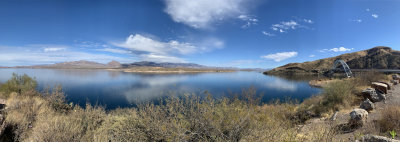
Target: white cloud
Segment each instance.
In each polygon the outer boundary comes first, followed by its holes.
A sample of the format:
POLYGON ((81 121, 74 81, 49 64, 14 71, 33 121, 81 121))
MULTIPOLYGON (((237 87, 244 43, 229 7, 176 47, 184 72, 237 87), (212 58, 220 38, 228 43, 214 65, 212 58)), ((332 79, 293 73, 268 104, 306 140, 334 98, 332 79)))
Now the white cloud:
MULTIPOLYGON (((276 24, 271 25, 270 29, 273 31, 271 32, 286 33, 289 31, 299 29, 301 28, 306 29, 311 29, 305 25, 312 24, 315 22, 309 19, 296 19, 298 20, 283 21, 277 24, 276 24)), ((266 32, 271 34, 276 35, 270 32, 266 32)))
POLYGON ((309 19, 303 19, 303 21, 310 24, 311 24, 315 22, 309 19))
POLYGON ((327 49, 319 50, 319 52, 344 52, 354 50, 354 48, 350 48, 340 47, 338 48, 327 49))
POLYGON ((274 36, 276 35, 265 31, 262 31, 263 34, 267 36, 271 36, 269 37, 274 36))
POLYGON ((286 59, 290 58, 295 57, 299 54, 298 53, 293 51, 294 52, 282 52, 273 54, 269 54, 267 55, 261 56, 261 58, 275 60, 273 61, 279 62, 286 59))
POLYGON ((258 19, 254 18, 253 16, 247 15, 239 15, 238 18, 241 19, 241 20, 246 22, 247 23, 243 25, 242 28, 244 28, 244 29, 249 27, 253 25, 257 25, 258 19))
POLYGON ((188 54, 196 52, 197 48, 189 43, 183 43, 173 40, 172 40, 168 42, 162 42, 157 40, 151 39, 153 38, 143 36, 139 34, 135 34, 137 35, 131 35, 126 39, 125 43, 115 44, 117 46, 126 48, 135 51, 147 52, 161 54, 167 54, 171 53, 176 54, 188 54))
POLYGON ((65 50, 67 48, 54 47, 50 47, 48 48, 44 48, 44 51, 47 52, 53 52, 65 50))
POLYGON ((275 31, 279 31, 278 30, 281 32, 285 32, 283 31, 292 29, 293 30, 299 27, 300 25, 296 22, 292 20, 291 21, 287 21, 287 22, 284 21, 279 24, 275 24, 271 26, 271 29, 275 31))
POLYGON ((170 15, 175 22, 182 23, 190 26, 194 28, 209 28, 210 25, 218 21, 221 21, 228 18, 238 17, 240 15, 245 13, 246 8, 244 3, 250 0, 165 0, 166 4, 165 12, 170 15))
POLYGON ((51 64, 61 62, 72 61, 85 60, 98 62, 102 63, 106 63, 112 60, 115 60, 121 62, 131 62, 135 60, 129 57, 119 57, 105 54, 101 54, 91 53, 79 51, 71 51, 73 47, 67 48, 70 50, 60 50, 56 52, 51 52, 47 51, 47 52, 39 48, 31 46, 18 47, 14 47, 0 46, 1 53, 0 54, 0 64, 4 66, 28 65, 51 64))
POLYGON ((310 58, 311 56, 311 58, 316 56, 314 55, 309 55, 310 58))
POLYGON ((362 19, 353 19, 355 20, 350 20, 354 22, 361 23, 362 21, 362 19))
POLYGON ((333 48, 328 51, 330 51, 337 52, 342 52, 349 51, 353 50, 348 48, 342 47, 338 47, 340 48, 333 48))
POLYGON ((378 18, 379 16, 376 14, 375 14, 370 15, 374 18, 378 18))
POLYGON ((108 52, 120 54, 130 54, 133 52, 131 51, 125 50, 113 48, 105 48, 103 49, 99 49, 99 51, 103 51, 108 52))
POLYGON ((371 10, 368 8, 365 10, 368 12, 371 10))
POLYGON ((172 56, 158 54, 154 53, 149 53, 151 54, 141 54, 140 56, 141 60, 146 61, 161 62, 159 61, 166 62, 183 63, 184 63, 188 62, 187 61, 181 58, 172 56))
POLYGON ((208 38, 198 43, 193 44, 193 43, 182 42, 175 40, 171 40, 167 42, 160 41, 150 37, 143 36, 139 34, 131 35, 124 42, 120 43, 114 43, 115 46, 125 48, 130 50, 134 53, 138 55, 143 60, 149 61, 166 62, 171 62, 175 61, 180 62, 185 62, 184 59, 178 57, 182 55, 187 55, 191 54, 198 53, 208 52, 215 49, 220 49, 224 47, 224 42, 218 39, 214 38, 208 38))

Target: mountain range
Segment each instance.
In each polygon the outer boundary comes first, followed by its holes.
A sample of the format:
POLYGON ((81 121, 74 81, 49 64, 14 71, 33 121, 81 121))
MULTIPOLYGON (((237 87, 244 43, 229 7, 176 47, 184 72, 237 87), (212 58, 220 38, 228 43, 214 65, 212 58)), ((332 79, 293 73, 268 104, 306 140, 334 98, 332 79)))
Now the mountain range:
POLYGON ((340 59, 346 62, 351 69, 400 69, 400 51, 394 50, 392 48, 383 46, 379 46, 367 50, 357 51, 359 52, 348 53, 333 57, 321 59, 313 61, 301 63, 290 63, 273 69, 268 71, 264 72, 264 74, 300 74, 309 73, 313 74, 320 73, 324 73, 330 70, 333 66, 334 61, 340 59))
POLYGON ((137 62, 126 64, 122 64, 116 61, 112 61, 106 64, 96 62, 81 60, 79 61, 65 62, 47 65, 24 66, 17 66, 17 68, 46 68, 67 69, 110 69, 125 68, 146 67, 151 67, 172 68, 214 68, 202 65, 191 63, 172 63, 166 62, 160 63, 145 61, 137 62))

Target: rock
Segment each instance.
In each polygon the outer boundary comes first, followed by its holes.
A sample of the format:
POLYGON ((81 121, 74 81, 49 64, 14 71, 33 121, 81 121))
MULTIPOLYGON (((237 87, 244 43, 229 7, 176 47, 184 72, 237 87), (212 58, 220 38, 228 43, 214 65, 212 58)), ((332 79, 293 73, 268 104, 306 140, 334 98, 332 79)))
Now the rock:
POLYGON ((386 137, 373 135, 369 134, 362 136, 360 142, 400 142, 399 140, 391 139, 386 137))
POLYGON ((366 110, 362 109, 354 109, 350 114, 350 118, 349 122, 350 126, 358 127, 361 126, 365 123, 368 116, 368 112, 366 110))
POLYGON ((393 75, 392 76, 393 80, 399 80, 400 78, 400 76, 396 74, 395 74, 393 75))
POLYGON ((399 84, 399 80, 391 80, 391 84, 392 82, 394 86, 395 85, 399 84))
POLYGON ((362 102, 360 106, 360 108, 361 108, 368 111, 369 112, 374 109, 375 109, 375 107, 373 103, 367 98, 367 99, 362 102))
POLYGON ((0 99, 0 108, 1 110, 5 108, 6 104, 6 100, 2 99, 0 99))
POLYGON ((384 93, 387 94, 388 86, 385 84, 377 82, 372 82, 371 87, 384 93))
POLYGON ((368 88, 362 91, 362 95, 364 96, 364 99, 368 99, 373 102, 376 103, 374 102, 379 102, 385 99, 385 97, 381 92, 376 90, 377 89, 370 88, 368 88))
POLYGON ((386 82, 381 81, 378 83, 381 83, 387 85, 387 89, 390 90, 391 90, 392 87, 391 84, 386 82))

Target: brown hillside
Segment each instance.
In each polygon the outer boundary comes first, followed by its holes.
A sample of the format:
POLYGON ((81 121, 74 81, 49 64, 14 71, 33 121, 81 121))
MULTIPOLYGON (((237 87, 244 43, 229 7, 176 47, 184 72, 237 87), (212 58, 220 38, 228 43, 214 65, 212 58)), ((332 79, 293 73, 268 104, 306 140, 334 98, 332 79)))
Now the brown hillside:
POLYGON ((393 50, 389 47, 380 46, 376 47, 370 49, 356 52, 343 54, 335 57, 326 58, 308 62, 300 63, 290 63, 280 67, 278 67, 263 73, 268 74, 280 74, 313 73, 323 73, 328 70, 331 69, 335 60, 340 59, 344 60, 348 64, 351 69, 400 69, 400 51, 393 50))

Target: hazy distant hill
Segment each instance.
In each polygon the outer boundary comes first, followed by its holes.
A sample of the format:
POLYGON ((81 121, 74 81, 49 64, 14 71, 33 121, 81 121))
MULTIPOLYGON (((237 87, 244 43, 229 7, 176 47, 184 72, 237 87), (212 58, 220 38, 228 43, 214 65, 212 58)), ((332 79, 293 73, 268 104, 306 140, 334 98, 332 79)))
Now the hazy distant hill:
POLYGON ((208 66, 198 65, 200 64, 188 63, 167 63, 169 62, 160 63, 144 61, 140 61, 142 62, 136 62, 128 64, 122 64, 123 69, 124 68, 139 67, 156 67, 173 68, 205 68, 208 66))
POLYGON ((23 68, 25 67, 32 68, 47 68, 66 69, 96 69, 113 68, 120 68, 121 66, 122 65, 118 62, 116 61, 111 61, 111 62, 107 64, 103 64, 95 62, 89 61, 81 60, 79 61, 65 62, 48 65, 44 65, 28 66, 19 66, 23 68))
POLYGON ((275 68, 269 71, 263 72, 266 74, 281 74, 304 73, 323 73, 328 70, 331 69, 335 60, 340 59, 344 60, 348 64, 351 69, 400 69, 400 52, 392 49, 389 47, 378 46, 380 47, 375 47, 370 49, 357 52, 350 53, 344 54, 334 57, 321 59, 314 61, 307 62, 301 63, 293 63, 287 64, 283 66, 275 68))
POLYGON ((169 62, 160 63, 144 61, 131 63, 127 64, 122 64, 116 61, 112 61, 106 64, 99 63, 90 61, 81 60, 79 61, 65 62, 48 65, 44 65, 26 66, 18 66, 18 68, 47 68, 68 69, 100 69, 125 68, 146 67, 151 67, 172 68, 213 68, 197 64, 191 63, 167 63, 169 62))

